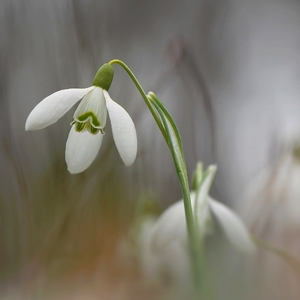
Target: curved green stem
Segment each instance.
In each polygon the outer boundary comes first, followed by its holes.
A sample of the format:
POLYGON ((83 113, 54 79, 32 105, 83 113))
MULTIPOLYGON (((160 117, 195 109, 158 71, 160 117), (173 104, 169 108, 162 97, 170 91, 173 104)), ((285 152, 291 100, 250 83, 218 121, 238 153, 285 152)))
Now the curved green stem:
POLYGON ((151 113, 155 120, 163 136, 167 143, 167 138, 165 130, 162 125, 161 121, 159 117, 153 108, 151 104, 148 99, 146 94, 139 82, 131 70, 125 63, 118 59, 114 59, 109 62, 110 65, 117 64, 118 64, 123 67, 123 68, 128 74, 136 86, 146 104, 151 113))
POLYGON ((161 101, 157 98, 155 94, 151 92, 147 96, 136 77, 127 65, 119 59, 114 59, 109 62, 110 65, 119 64, 128 74, 136 86, 157 124, 167 144, 172 155, 176 170, 179 180, 183 196, 184 205, 186 220, 190 253, 191 253, 191 262, 196 292, 199 297, 201 294, 203 281, 201 277, 203 268, 202 264, 201 241, 195 224, 193 212, 191 204, 190 191, 185 161, 181 139, 178 129, 172 117, 161 101))

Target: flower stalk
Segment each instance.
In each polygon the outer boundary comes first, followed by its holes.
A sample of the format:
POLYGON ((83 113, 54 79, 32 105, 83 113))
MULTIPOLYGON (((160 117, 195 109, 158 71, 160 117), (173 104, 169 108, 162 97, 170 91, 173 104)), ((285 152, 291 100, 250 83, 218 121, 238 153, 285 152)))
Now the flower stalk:
MULTIPOLYGON (((209 217, 209 209, 215 213, 232 243, 243 250, 251 252, 253 244, 249 242, 249 236, 241 221, 228 208, 209 197, 209 192, 216 173, 216 166, 212 165, 204 172, 202 164, 198 164, 196 170, 193 182, 193 188, 194 192, 190 192, 189 183, 185 159, 180 133, 174 120, 165 106, 153 92, 146 93, 133 73, 125 63, 115 58, 102 66, 98 71, 91 86, 83 89, 75 88, 62 90, 52 94, 42 100, 31 112, 26 120, 25 129, 30 130, 42 129, 53 124, 67 112, 75 103, 80 102, 74 114, 70 132, 67 140, 65 156, 69 172, 73 174, 85 171, 95 159, 100 148, 105 131, 107 116, 109 116, 111 122, 113 137, 120 156, 126 166, 130 165, 134 162, 137 152, 137 140, 135 127, 131 118, 123 108, 110 98, 108 91, 112 82, 114 74, 113 64, 118 64, 125 70, 136 86, 162 134, 171 153, 183 196, 183 200, 175 207, 180 209, 180 229, 184 227, 185 241, 187 240, 194 285, 197 299, 202 298, 205 293, 204 258, 203 239, 207 229, 205 211, 209 217)), ((171 213, 175 206, 170 208, 171 213)))
POLYGON ((130 77, 140 93, 145 103, 150 111, 160 130, 163 136, 167 143, 167 137, 163 126, 158 115, 155 110, 152 106, 144 90, 135 76, 128 66, 122 61, 118 59, 114 59, 109 62, 110 65, 117 64, 119 64, 127 73, 130 77))
POLYGON ((203 292, 203 282, 202 278, 203 262, 202 258, 203 254, 201 244, 201 236, 195 222, 196 218, 194 217, 191 203, 190 192, 185 160, 180 135, 177 127, 173 119, 163 104, 153 92, 149 92, 148 96, 160 115, 162 121, 168 138, 167 142, 173 158, 183 197, 184 206, 187 228, 189 248, 191 257, 191 264, 193 273, 195 290, 199 297, 203 292))
POLYGON ((126 166, 130 166, 135 160, 137 152, 137 140, 135 126, 131 118, 124 108, 111 99, 108 90, 112 82, 114 74, 114 68, 109 64, 105 64, 98 70, 91 86, 87 88, 71 88, 58 91, 48 96, 38 103, 30 113, 25 124, 25 130, 39 130, 53 124, 64 115, 78 102, 80 102, 73 116, 73 119, 66 145, 65 158, 69 172, 72 174, 77 174, 86 170, 92 163, 95 159, 100 149, 105 131, 107 116, 108 114, 111 123, 113 138, 121 158, 126 166))
POLYGON ((146 94, 136 77, 127 65, 120 60, 114 59, 109 62, 110 65, 119 64, 128 74, 137 88, 151 113, 163 136, 172 155, 175 167, 180 184, 183 196, 186 221, 187 227, 189 247, 191 258, 191 264, 193 271, 193 275, 196 293, 199 297, 202 289, 201 278, 201 271, 203 267, 201 247, 201 239, 196 226, 191 205, 190 192, 185 160, 181 139, 178 129, 172 117, 166 108, 153 92, 146 94))

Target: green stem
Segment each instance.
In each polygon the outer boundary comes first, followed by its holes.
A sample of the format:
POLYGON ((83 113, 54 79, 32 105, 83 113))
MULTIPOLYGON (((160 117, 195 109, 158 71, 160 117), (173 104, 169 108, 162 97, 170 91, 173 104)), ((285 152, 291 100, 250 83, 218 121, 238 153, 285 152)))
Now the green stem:
POLYGON ((118 59, 114 59, 109 62, 110 65, 117 64, 119 64, 128 74, 137 88, 146 104, 151 113, 155 120, 163 136, 167 143, 167 138, 165 130, 162 125, 161 121, 159 117, 153 108, 145 92, 137 79, 131 70, 125 63, 118 59))
POLYGON ((201 277, 203 266, 201 247, 201 239, 198 231, 196 225, 191 204, 190 193, 184 155, 180 135, 177 127, 173 119, 161 101, 156 96, 154 93, 150 92, 148 96, 159 113, 165 128, 167 135, 169 138, 168 142, 175 166, 181 187, 183 197, 186 220, 188 235, 189 246, 191 255, 191 260, 193 272, 195 287, 198 297, 203 291, 202 285, 203 281, 201 277), (175 135, 175 140, 171 138, 175 135), (173 132, 170 132, 172 128, 173 132))
POLYGON ((136 86, 157 124, 171 152, 181 187, 182 192, 187 226, 189 246, 191 254, 191 262, 197 295, 200 296, 202 279, 201 278, 202 264, 200 248, 199 238, 196 226, 194 220, 190 197, 190 192, 186 167, 182 145, 180 135, 176 125, 172 117, 161 101, 156 97, 154 93, 151 93, 147 96, 136 77, 127 65, 119 59, 114 59, 109 62, 110 65, 119 64, 128 74, 136 86))

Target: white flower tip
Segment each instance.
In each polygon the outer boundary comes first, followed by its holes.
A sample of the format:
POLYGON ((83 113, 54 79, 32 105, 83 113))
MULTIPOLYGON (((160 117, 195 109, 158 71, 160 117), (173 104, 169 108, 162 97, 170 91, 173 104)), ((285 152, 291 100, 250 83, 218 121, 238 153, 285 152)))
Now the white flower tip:
POLYGON ((127 141, 122 148, 120 146, 118 147, 119 153, 126 167, 130 166, 134 163, 137 156, 138 145, 137 138, 136 130, 134 124, 130 118, 131 122, 127 125, 131 125, 127 127, 126 135, 127 141))
POLYGON ((129 167, 133 164, 135 160, 133 160, 133 161, 129 163, 125 163, 125 166, 128 167, 129 167))
POLYGON ((242 252, 248 255, 255 255, 257 247, 256 246, 252 240, 251 236, 249 236, 249 242, 247 244, 245 243, 243 248, 240 248, 242 252))
POLYGON ((126 157, 123 154, 123 157, 121 157, 126 167, 128 167, 132 165, 135 161, 137 154, 137 141, 133 146, 132 144, 132 149, 131 149, 126 157))
POLYGON ((230 238, 228 235, 227 233, 227 235, 233 246, 240 252, 245 255, 251 256, 255 255, 256 251, 256 246, 252 240, 251 236, 247 231, 247 234, 244 234, 244 236, 240 233, 235 235, 235 237, 230 238))
POLYGON ((32 130, 30 125, 27 121, 29 119, 27 119, 25 125, 25 131, 29 131, 32 130))
POLYGON ((83 172, 91 165, 84 165, 84 163, 82 163, 73 158, 66 155, 66 159, 67 169, 70 174, 78 174, 83 172))
POLYGON ((33 117, 32 119, 32 114, 30 114, 27 119, 25 125, 25 131, 29 131, 41 129, 43 128, 39 128, 38 126, 36 126, 34 119, 33 117))
MULTIPOLYGON (((87 159, 81 158, 81 161, 69 155, 67 156, 66 154, 66 159, 67 169, 69 173, 75 175, 83 172, 89 168, 92 162, 90 158, 85 158, 87 159)), ((78 156, 80 155, 76 154, 73 156, 77 155, 78 156)))
POLYGON ((75 129, 75 125, 73 125, 70 131, 67 141, 65 155, 66 162, 68 171, 72 174, 77 174, 82 172, 86 170, 92 163, 95 159, 98 153, 101 146, 103 135, 99 133, 95 135, 90 134, 88 131, 82 132, 77 132, 75 129))
POLYGON ((32 113, 30 113, 26 120, 25 125, 25 131, 35 130, 38 128, 35 128, 35 126, 34 121, 32 117, 32 113))
POLYGON ((88 168, 82 169, 78 169, 78 166, 72 165, 70 165, 67 161, 67 169, 69 173, 73 175, 78 174, 83 172, 88 168))
POLYGON ((67 162, 67 169, 70 174, 74 175, 84 172, 90 165, 87 166, 83 168, 80 164, 71 164, 67 162))
POLYGON ((68 170, 70 174, 74 175, 79 174, 85 171, 86 170, 78 170, 80 171, 76 170, 71 170, 73 169, 68 167, 68 170))
POLYGON ((241 252, 247 254, 254 254, 256 248, 254 243, 249 232, 240 218, 231 210, 223 204, 209 197, 209 205, 216 218, 217 218, 221 226, 228 238, 231 243, 235 247, 241 252))
POLYGON ((247 233, 244 238, 240 238, 236 237, 236 240, 231 242, 237 250, 243 254, 250 256, 251 256, 255 255, 257 247, 252 239, 251 235, 247 230, 247 233))

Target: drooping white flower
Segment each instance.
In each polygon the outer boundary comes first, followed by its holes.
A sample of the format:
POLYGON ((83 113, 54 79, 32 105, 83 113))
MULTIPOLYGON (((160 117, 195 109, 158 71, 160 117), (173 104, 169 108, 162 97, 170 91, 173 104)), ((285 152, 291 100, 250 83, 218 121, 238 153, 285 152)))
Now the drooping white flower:
POLYGON ((299 238, 300 234, 300 141, 299 136, 288 136, 280 146, 280 150, 277 157, 268 165, 260 170, 249 183, 242 202, 243 204, 240 210, 254 235, 277 251, 274 256, 263 248, 259 248, 259 259, 253 264, 249 270, 249 274, 255 278, 254 285, 259 284, 264 291, 264 299, 267 297, 265 291, 269 291, 269 287, 272 286, 272 292, 267 294, 268 299, 291 299, 296 300, 300 299, 300 292, 299 277, 294 274, 298 274, 300 257, 300 242, 299 238), (282 259, 286 257, 290 259, 282 259))
POLYGON ((111 123, 112 131, 114 140, 119 153, 125 165, 129 166, 134 162, 137 152, 137 140, 135 126, 130 116, 120 105, 113 101, 109 95, 108 90, 111 84, 113 77, 113 70, 112 66, 108 64, 104 64, 99 70, 94 78, 93 85, 87 88, 74 88, 61 90, 52 94, 41 101, 30 113, 26 121, 25 130, 35 130, 42 129, 54 123, 73 107, 72 106, 80 100, 81 101, 74 114, 72 125, 67 141, 66 146, 65 157, 69 172, 73 174, 82 172, 89 167, 96 157, 101 146, 102 140, 105 130, 106 122, 108 113, 111 123))
MULTIPOLYGON (((193 284, 191 259, 189 249, 188 236, 183 199, 171 205, 158 219, 149 218, 145 218, 141 224, 137 242, 140 263, 142 272, 145 277, 149 281, 159 285, 161 282, 164 287, 169 288, 171 295, 170 299, 182 299, 186 297, 189 299, 194 299, 194 288, 193 284), (190 292, 192 296, 186 296, 190 292), (168 284, 164 284, 166 279, 168 284), (175 290, 175 294, 171 293, 175 290)), ((248 231, 241 220, 236 214, 223 204, 215 200, 209 196, 209 192, 216 170, 216 166, 211 166, 204 172, 195 173, 200 175, 194 183, 195 190, 191 192, 191 201, 192 211, 197 227, 199 236, 197 238, 198 242, 205 241, 206 236, 212 233, 214 219, 219 222, 225 234, 232 245, 245 254, 252 254, 255 250, 255 246, 248 231), (213 220, 212 215, 216 216, 213 220)), ((198 255, 203 255, 203 253, 198 253, 198 255)))
MULTIPOLYGON (((209 166, 210 170, 204 180, 198 192, 191 192, 191 201, 193 213, 199 229, 199 233, 203 237, 211 232, 212 228, 212 221, 211 214, 213 214, 218 221, 231 244, 241 251, 241 252, 250 254, 254 252, 255 248, 254 244, 251 240, 250 234, 241 220, 235 213, 223 204, 215 200, 208 195, 214 174, 215 166, 209 166)), ((175 241, 185 246, 187 245, 187 228, 183 200, 180 200, 168 208, 157 221, 153 229, 152 240, 153 249, 159 251, 175 241)))
POLYGON ((291 141, 283 147, 281 155, 271 164, 261 170, 249 184, 244 197, 244 202, 247 204, 244 209, 247 220, 255 232, 260 236, 268 232, 268 239, 272 235, 270 232, 274 232, 274 237, 278 238, 283 230, 292 231, 299 230, 300 226, 300 143, 298 139, 295 142, 291 141), (261 217, 262 210, 264 213, 264 218, 261 217))

